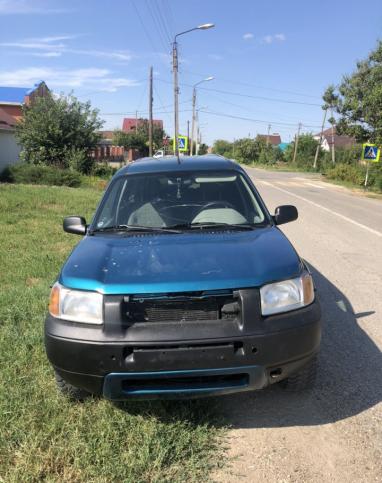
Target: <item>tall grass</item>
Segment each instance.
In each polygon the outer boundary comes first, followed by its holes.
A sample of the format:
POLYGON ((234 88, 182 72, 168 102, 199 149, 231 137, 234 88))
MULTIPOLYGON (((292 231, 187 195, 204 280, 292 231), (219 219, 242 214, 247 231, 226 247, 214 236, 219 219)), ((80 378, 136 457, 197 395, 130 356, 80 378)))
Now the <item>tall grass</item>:
POLYGON ((38 482, 42 481, 73 482, 124 482, 201 481, 207 479, 210 470, 217 464, 222 430, 215 416, 213 401, 207 400, 183 402, 132 402, 121 407, 104 400, 91 399, 83 403, 72 403, 57 393, 52 370, 45 356, 43 341, 43 325, 50 285, 54 280, 63 262, 78 239, 63 232, 61 226, 63 216, 70 214, 81 214, 90 217, 101 193, 94 189, 16 185, 0 185, 0 440, 0 482, 38 482))

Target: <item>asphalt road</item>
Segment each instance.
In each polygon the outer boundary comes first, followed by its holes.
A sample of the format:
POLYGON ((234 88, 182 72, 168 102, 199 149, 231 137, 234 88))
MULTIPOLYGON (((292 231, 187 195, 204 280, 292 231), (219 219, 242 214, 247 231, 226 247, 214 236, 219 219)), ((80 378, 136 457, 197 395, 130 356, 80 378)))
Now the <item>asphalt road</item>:
POLYGON ((232 458, 230 467, 215 476, 218 481, 283 482, 363 482, 382 481, 382 206, 382 201, 364 197, 341 187, 328 184, 308 175, 247 169, 271 212, 280 204, 295 204, 299 212, 299 220, 281 227, 300 254, 310 265, 318 288, 323 314, 323 334, 318 381, 312 394, 294 395, 286 393, 277 385, 257 393, 245 393, 223 398, 221 405, 232 426, 228 455, 232 458))

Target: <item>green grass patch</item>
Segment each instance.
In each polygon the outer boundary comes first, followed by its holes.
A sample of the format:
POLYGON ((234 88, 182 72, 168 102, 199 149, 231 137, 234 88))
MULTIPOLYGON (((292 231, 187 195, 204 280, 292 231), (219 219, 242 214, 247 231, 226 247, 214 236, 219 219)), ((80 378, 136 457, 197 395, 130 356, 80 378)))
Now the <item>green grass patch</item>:
POLYGON ((90 399, 83 403, 72 403, 56 392, 53 373, 45 354, 43 340, 43 325, 50 287, 68 254, 78 240, 75 236, 66 234, 61 230, 63 217, 70 214, 80 214, 90 218, 100 197, 100 191, 90 188, 77 188, 18 185, 0 185, 0 365, 1 369, 0 390, 0 481, 13 482, 151 482, 204 481, 218 464, 222 438, 224 430, 218 419, 214 400, 160 402, 133 402, 118 406, 101 399, 90 399))

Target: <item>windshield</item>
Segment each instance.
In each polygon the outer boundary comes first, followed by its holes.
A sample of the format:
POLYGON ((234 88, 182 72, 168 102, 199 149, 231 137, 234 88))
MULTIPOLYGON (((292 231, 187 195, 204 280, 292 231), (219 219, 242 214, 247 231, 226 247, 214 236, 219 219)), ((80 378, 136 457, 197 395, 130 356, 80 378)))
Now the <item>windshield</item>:
POLYGON ((260 224, 264 222, 265 216, 251 188, 244 177, 239 173, 234 171, 214 172, 199 171, 201 172, 164 173, 129 175, 117 178, 106 193, 103 201, 96 215, 93 226, 95 230, 102 230, 113 227, 145 227, 149 228, 180 227, 191 227, 195 226, 225 224, 231 225, 260 224))

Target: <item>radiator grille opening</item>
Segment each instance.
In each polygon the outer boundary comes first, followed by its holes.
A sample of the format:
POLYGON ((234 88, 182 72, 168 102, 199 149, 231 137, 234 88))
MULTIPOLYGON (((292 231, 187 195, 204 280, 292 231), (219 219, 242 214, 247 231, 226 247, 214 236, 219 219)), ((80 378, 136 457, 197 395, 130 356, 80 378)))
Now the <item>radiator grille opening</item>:
POLYGON ((203 376, 173 377, 156 379, 158 378, 127 379, 122 382, 122 388, 125 392, 150 391, 156 392, 161 391, 168 391, 175 390, 180 391, 185 390, 214 389, 228 387, 240 387, 248 385, 249 381, 249 375, 244 373, 242 374, 227 374, 203 376))
POLYGON ((141 296, 137 295, 129 297, 124 303, 124 312, 127 322, 179 322, 202 321, 233 320, 239 317, 240 311, 240 307, 238 301, 231 292, 226 294, 195 295, 195 293, 189 294, 162 294, 155 296, 141 296))

